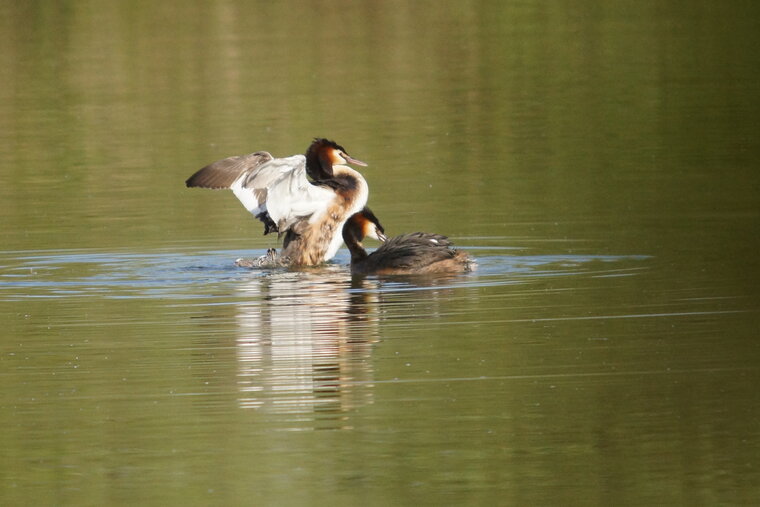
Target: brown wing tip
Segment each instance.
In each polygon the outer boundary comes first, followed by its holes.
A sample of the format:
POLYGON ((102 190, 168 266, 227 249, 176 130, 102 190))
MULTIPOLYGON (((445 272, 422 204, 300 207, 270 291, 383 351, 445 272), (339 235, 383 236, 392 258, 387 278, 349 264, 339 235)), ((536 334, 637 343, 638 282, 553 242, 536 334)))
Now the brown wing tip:
POLYGON ((272 155, 267 152, 261 151, 247 155, 230 157, 213 163, 206 166, 196 172, 189 178, 185 182, 187 187, 197 187, 211 189, 228 189, 243 172, 250 171, 267 162, 273 159, 272 155))
POLYGON ((212 166, 206 166, 195 173, 185 181, 187 187, 191 188, 194 187, 212 189, 224 189, 229 188, 229 175, 216 172, 212 166))

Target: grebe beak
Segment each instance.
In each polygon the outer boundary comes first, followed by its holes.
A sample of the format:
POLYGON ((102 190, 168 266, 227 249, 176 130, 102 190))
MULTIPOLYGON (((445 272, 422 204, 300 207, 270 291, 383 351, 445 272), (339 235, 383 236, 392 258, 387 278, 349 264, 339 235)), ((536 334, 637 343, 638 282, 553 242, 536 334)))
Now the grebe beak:
POLYGON ((362 161, 355 159, 351 157, 345 153, 342 153, 342 155, 346 160, 349 163, 360 166, 364 166, 364 167, 368 166, 368 164, 362 161))
POLYGON ((388 238, 387 237, 385 234, 379 231, 376 231, 377 237, 378 240, 382 242, 386 242, 388 238))

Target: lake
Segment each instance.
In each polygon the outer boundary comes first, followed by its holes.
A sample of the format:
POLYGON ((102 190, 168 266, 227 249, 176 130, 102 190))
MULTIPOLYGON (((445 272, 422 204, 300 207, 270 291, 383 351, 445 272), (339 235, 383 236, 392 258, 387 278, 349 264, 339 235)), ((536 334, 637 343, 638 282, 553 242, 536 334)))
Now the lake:
POLYGON ((0 5, 0 317, 1 505, 751 505, 760 497, 760 261, 760 121, 759 9, 751 2, 405 2, 283 2, 6 2, 0 5), (228 191, 186 189, 183 181, 200 167, 224 157, 266 149, 278 157, 302 153, 315 136, 332 138, 370 166, 361 169, 370 186, 369 203, 390 236, 419 230, 445 234, 478 261, 473 273, 443 277, 351 277, 345 247, 328 266, 297 271, 238 269, 233 260, 260 255, 277 244, 228 191))

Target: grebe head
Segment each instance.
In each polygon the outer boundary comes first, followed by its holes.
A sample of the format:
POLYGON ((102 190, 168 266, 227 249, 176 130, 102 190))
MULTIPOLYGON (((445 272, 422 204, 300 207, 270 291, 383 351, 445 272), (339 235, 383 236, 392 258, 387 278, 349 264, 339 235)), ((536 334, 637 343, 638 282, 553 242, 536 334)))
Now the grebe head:
POLYGON ((364 207, 361 211, 351 216, 344 226, 344 230, 346 230, 359 242, 368 237, 383 242, 387 241, 387 237, 384 233, 384 229, 379 220, 368 207, 364 207))
POLYGON ((306 170, 308 175, 313 179, 317 181, 333 177, 333 166, 338 165, 344 165, 348 163, 361 166, 368 166, 365 162, 353 158, 347 154, 345 149, 333 141, 322 138, 315 138, 305 154, 306 158, 306 170))

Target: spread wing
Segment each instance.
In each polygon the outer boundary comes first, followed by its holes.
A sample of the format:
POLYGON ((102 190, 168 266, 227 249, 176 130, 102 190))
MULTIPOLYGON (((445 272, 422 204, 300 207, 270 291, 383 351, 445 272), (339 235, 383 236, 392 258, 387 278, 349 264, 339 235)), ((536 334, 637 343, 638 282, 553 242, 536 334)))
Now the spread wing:
POLYGON ((265 224, 265 234, 274 230, 283 233, 297 221, 325 211, 336 194, 325 187, 312 184, 307 180, 305 158, 302 154, 280 159, 274 159, 239 177, 231 186, 234 193, 248 211, 265 224))
POLYGON ((264 151, 260 151, 250 154, 230 157, 213 163, 199 170, 186 180, 187 187, 197 187, 215 189, 230 188, 235 181, 243 174, 248 174, 256 170, 256 168, 274 159, 270 153, 264 151))
POLYGON ((302 154, 286 158, 274 159, 268 152, 260 151, 251 154, 229 157, 211 164, 199 170, 186 180, 187 187, 197 187, 213 189, 230 188, 246 209, 265 224, 265 234, 273 231, 284 232, 299 220, 306 219, 314 215, 325 211, 329 203, 334 197, 334 193, 325 187, 312 184, 307 180, 305 158, 302 154))

